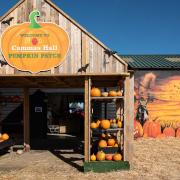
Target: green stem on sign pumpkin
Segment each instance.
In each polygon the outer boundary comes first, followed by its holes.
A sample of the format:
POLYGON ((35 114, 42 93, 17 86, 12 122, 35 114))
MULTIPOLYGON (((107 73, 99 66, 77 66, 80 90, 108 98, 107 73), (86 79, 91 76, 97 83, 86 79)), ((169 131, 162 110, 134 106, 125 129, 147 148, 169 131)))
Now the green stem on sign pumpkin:
POLYGON ((30 26, 29 27, 33 29, 37 29, 42 27, 37 23, 36 17, 39 17, 40 16, 40 12, 37 10, 35 10, 31 12, 29 16, 30 24, 30 26))

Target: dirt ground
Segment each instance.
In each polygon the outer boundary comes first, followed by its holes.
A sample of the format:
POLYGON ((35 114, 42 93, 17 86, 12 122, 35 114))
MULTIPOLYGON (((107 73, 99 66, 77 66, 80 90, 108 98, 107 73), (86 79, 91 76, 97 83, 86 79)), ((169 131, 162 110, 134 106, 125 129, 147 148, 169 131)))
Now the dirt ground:
POLYGON ((98 180, 102 179, 121 180, 164 180, 180 180, 180 139, 172 138, 168 138, 164 139, 139 139, 134 142, 134 156, 133 161, 131 166, 131 170, 127 171, 123 171, 104 173, 92 173, 94 172, 86 173, 82 173, 82 164, 83 156, 75 153, 72 150, 58 151, 54 155, 49 151, 44 150, 42 151, 38 150, 29 152, 22 155, 18 155, 15 153, 10 154, 6 154, 0 157, 0 179, 5 180, 42 180, 82 180, 91 180, 95 179, 98 180))

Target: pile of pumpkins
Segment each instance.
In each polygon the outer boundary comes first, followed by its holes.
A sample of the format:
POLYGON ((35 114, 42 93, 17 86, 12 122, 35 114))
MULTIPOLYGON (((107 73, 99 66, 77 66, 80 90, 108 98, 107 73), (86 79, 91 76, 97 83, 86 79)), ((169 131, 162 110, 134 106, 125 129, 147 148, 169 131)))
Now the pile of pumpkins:
POLYGON ((93 87, 91 90, 91 96, 93 97, 97 97, 106 96, 104 97, 108 96, 111 97, 122 96, 122 92, 120 91, 116 91, 112 90, 108 92, 100 92, 102 91, 98 88, 93 87))
POLYGON ((94 154, 92 154, 90 158, 92 162, 93 161, 106 161, 104 160, 110 161, 114 160, 115 161, 121 161, 122 159, 122 155, 120 153, 110 154, 106 154, 102 151, 98 151, 96 155, 94 154))
POLYGON ((116 118, 118 119, 114 119, 108 120, 109 119, 97 120, 96 122, 92 122, 90 125, 91 130, 92 129, 96 129, 99 128, 105 130, 109 129, 110 128, 122 128, 122 122, 120 118, 116 118))
POLYGON ((144 123, 143 127, 137 120, 134 120, 134 136, 135 138, 142 137, 150 137, 155 138, 172 137, 179 137, 180 139, 180 128, 176 129, 176 130, 172 127, 165 127, 161 133, 161 127, 160 123, 152 120, 148 120, 144 123))
POLYGON ((118 145, 115 139, 116 138, 111 137, 111 135, 107 134, 108 135, 104 134, 101 134, 101 138, 104 138, 100 140, 99 139, 98 146, 98 147, 102 148, 111 147, 118 147, 118 145))
POLYGON ((1 135, 0 133, 0 143, 9 139, 9 135, 6 133, 5 133, 1 135))

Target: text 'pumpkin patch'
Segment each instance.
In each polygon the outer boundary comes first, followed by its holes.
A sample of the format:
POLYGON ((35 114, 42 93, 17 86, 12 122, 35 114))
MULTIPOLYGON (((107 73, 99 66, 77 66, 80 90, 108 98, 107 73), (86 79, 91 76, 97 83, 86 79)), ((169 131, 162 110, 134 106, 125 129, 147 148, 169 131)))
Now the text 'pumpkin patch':
POLYGON ((35 73, 42 71, 50 70, 50 69, 59 65, 65 58, 67 54, 69 46, 69 38, 67 33, 61 28, 57 25, 52 23, 37 23, 36 17, 40 16, 40 12, 36 10, 29 14, 30 23, 25 23, 9 27, 3 34, 1 40, 1 46, 2 52, 8 64, 20 70, 35 73))

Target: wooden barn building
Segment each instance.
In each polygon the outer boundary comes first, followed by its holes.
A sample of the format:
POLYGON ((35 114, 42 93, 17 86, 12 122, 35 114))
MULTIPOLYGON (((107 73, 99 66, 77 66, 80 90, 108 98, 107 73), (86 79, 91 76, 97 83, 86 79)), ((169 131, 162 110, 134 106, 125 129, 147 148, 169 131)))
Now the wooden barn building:
MULTIPOLYGON (((128 168, 132 159, 133 133, 134 75, 128 72, 128 66, 127 62, 117 55, 112 53, 112 51, 53 3, 49 0, 20 0, 17 4, 3 15, 0 19, 1 47, 0 60, 0 133, 8 133, 13 140, 15 144, 30 144, 33 148, 33 142, 44 138, 50 145, 54 134, 59 137, 65 134, 70 134, 82 139, 84 153, 85 171, 99 169, 99 171, 113 169, 128 168), (100 140, 98 135, 103 133, 114 138, 116 143, 115 147, 106 147, 104 151, 114 153, 118 153, 122 155, 122 161, 98 162, 91 163, 91 154, 101 151, 97 144, 100 140), (108 120, 111 125, 105 128, 90 128, 93 122, 96 123, 103 119, 108 120), (108 106, 113 106, 114 115, 107 112, 108 106), (95 87, 94 92, 99 93, 93 96, 91 88, 95 87)), ((62 139, 60 138, 55 142, 62 145, 62 139)))

